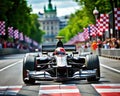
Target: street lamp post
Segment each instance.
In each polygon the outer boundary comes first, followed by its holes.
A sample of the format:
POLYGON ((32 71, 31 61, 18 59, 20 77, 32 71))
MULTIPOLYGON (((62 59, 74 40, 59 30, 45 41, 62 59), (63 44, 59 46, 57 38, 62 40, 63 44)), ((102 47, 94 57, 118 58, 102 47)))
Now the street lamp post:
POLYGON ((117 0, 113 1, 115 0, 110 0, 110 1, 112 8, 112 32, 113 30, 112 34, 113 32, 112 37, 116 37, 115 26, 115 24, 114 13, 115 1, 117 0))
MULTIPOLYGON (((95 6, 95 10, 94 8, 93 13, 95 17, 95 21, 97 22, 97 17, 98 19, 99 12, 95 6)), ((97 40, 97 36, 96 34, 96 38, 97 40)))
POLYGON ((93 13, 94 14, 96 21, 99 13, 99 12, 95 6, 95 10, 94 8, 93 13))
MULTIPOLYGON (((94 8, 93 13, 95 17, 96 22, 97 24, 97 20, 99 13, 99 12, 95 6, 95 10, 94 8)), ((96 43, 98 43, 98 55, 101 55, 101 43, 99 42, 96 43)), ((96 36, 96 41, 97 41, 97 34, 96 36)))
POLYGON ((90 33, 90 26, 88 26, 89 38, 90 41, 92 41, 92 39, 90 33))

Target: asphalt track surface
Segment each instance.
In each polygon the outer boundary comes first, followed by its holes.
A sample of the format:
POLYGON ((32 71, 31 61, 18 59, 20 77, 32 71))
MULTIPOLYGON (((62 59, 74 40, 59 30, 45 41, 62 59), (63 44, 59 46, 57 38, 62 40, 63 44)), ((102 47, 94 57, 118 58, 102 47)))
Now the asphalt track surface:
POLYGON ((120 60, 116 60, 102 57, 100 57, 99 56, 101 68, 100 66, 101 74, 101 78, 99 82, 92 82, 90 83, 86 81, 88 80, 83 80, 71 81, 63 82, 45 81, 35 81, 37 82, 33 85, 26 85, 22 80, 22 61, 25 54, 15 54, 17 55, 13 55, 1 56, 0 59, 0 96, 120 96, 120 60))

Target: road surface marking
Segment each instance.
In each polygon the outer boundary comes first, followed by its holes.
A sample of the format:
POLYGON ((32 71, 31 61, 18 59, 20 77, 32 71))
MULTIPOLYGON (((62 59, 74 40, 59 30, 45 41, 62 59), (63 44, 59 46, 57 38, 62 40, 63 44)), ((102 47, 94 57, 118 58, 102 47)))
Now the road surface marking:
POLYGON ((7 95, 11 95, 14 96, 12 95, 16 96, 19 91, 21 90, 22 86, 22 85, 18 86, 0 86, 0 95, 4 95, 3 96, 7 95))
MULTIPOLYGON (((61 85, 40 85, 39 93, 38 93, 39 95, 37 96, 82 96, 79 91, 79 90, 75 84, 65 84, 61 85)), ((118 83, 114 84, 109 84, 109 83, 107 84, 91 84, 96 91, 101 95, 99 96, 120 96, 120 83, 116 84, 118 83)), ((7 96, 5 95, 10 96, 17 96, 17 95, 20 91, 21 90, 23 85, 17 85, 15 86, 0 86, 0 96, 7 96)))
POLYGON ((39 96, 49 96, 47 95, 54 96, 81 96, 79 92, 79 90, 74 84, 70 85, 72 84, 69 84, 65 85, 41 85, 40 88, 39 92, 39 96))
POLYGON ((103 67, 109 69, 118 73, 120 73, 120 70, 118 70, 114 68, 107 66, 103 64, 99 64, 103 67))
POLYGON ((6 69, 11 67, 23 61, 21 60, 17 62, 7 66, 1 69, 0 68, 0 72, 5 70, 6 69))
POLYGON ((100 93, 101 96, 120 96, 120 84, 92 84, 92 85, 98 93, 100 93))

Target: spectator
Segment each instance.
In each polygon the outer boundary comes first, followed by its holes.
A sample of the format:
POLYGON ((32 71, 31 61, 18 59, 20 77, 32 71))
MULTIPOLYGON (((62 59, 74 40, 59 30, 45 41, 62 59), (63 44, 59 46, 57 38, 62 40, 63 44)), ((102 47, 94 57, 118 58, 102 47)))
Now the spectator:
POLYGON ((119 48, 119 46, 116 40, 116 38, 111 38, 110 47, 112 49, 119 48))
POLYGON ((93 41, 92 45, 91 43, 91 48, 94 54, 96 53, 97 45, 96 41, 93 41))
POLYGON ((7 48, 7 41, 5 40, 3 40, 3 48, 7 48))
POLYGON ((106 49, 107 49, 107 42, 105 40, 103 43, 103 48, 106 49))
POLYGON ((103 43, 103 48, 107 49, 111 49, 110 48, 111 39, 107 38, 103 43))
POLYGON ((2 49, 2 40, 0 38, 0 49, 2 49))
POLYGON ((117 42, 120 49, 120 38, 118 40, 117 38, 117 42))
POLYGON ((100 39, 98 39, 97 42, 98 50, 98 54, 101 55, 101 53, 102 43, 100 39))

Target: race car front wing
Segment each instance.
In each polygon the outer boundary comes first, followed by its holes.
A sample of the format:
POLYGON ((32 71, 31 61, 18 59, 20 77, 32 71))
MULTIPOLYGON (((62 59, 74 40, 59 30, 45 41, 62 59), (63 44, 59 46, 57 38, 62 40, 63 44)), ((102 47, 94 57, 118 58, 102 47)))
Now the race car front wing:
POLYGON ((32 79, 43 81, 44 80, 48 81, 49 80, 82 80, 92 77, 96 77, 97 79, 96 74, 96 69, 93 70, 81 70, 74 73, 72 77, 67 77, 69 76, 66 77, 62 76, 64 77, 59 77, 55 76, 57 77, 52 77, 48 72, 44 71, 31 71, 27 74, 29 74, 27 78, 24 79, 34 78, 32 79))

